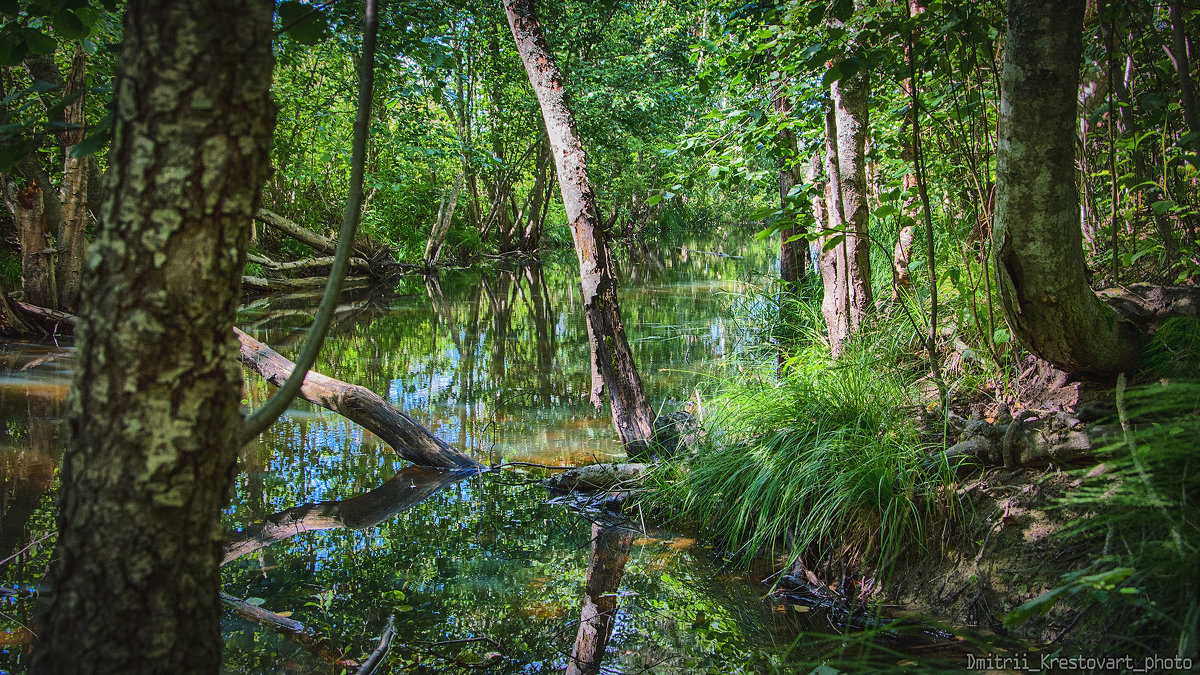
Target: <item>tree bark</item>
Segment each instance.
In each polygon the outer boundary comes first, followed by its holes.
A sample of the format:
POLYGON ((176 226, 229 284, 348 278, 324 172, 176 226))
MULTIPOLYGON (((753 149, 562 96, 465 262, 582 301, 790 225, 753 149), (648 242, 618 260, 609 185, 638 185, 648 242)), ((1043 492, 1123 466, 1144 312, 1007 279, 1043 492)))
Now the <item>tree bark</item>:
POLYGON ((254 215, 254 219, 267 225, 309 246, 318 252, 332 254, 336 251, 336 241, 312 231, 282 216, 264 208, 259 208, 254 215))
MULTIPOLYGON (((410 417, 370 390, 360 386, 349 384, 309 370, 299 394, 305 400, 342 415, 375 434, 387 443, 404 459, 425 466, 457 469, 462 468, 479 468, 479 464, 436 437, 410 417)), ((240 343, 241 362, 279 387, 293 371, 295 364, 235 327, 234 331, 240 343)))
POLYGON ((844 242, 836 243, 832 239, 841 235, 844 228, 844 212, 841 197, 841 180, 838 153, 836 117, 831 104, 825 115, 825 222, 819 242, 821 246, 821 253, 818 263, 823 285, 822 308, 832 354, 835 358, 840 355, 843 343, 849 336, 850 328, 849 324, 847 264, 844 242))
POLYGON ((443 245, 447 237, 459 195, 464 183, 465 173, 459 175, 448 195, 444 197, 438 211, 434 225, 427 243, 424 260, 426 267, 432 267, 436 265, 443 245))
POLYGON ((22 337, 32 333, 32 328, 24 319, 17 310, 15 303, 10 299, 2 281, 0 281, 0 337, 22 337))
MULTIPOLYGON (((793 225, 782 228, 779 235, 780 255, 780 278, 784 292, 793 296, 798 293, 799 283, 806 271, 807 242, 801 239, 792 241, 797 234, 804 234, 804 230, 793 225)), ((795 132, 790 129, 779 133, 777 140, 781 149, 781 155, 779 171, 779 187, 780 205, 786 219, 788 215, 788 196, 794 186, 801 184, 801 169, 795 132)), ((784 89, 782 82, 776 80, 772 94, 773 107, 777 115, 784 116, 791 114, 794 105, 784 89)))
POLYGON ((13 194, 9 201, 21 248, 22 286, 23 297, 26 302, 54 309, 58 308, 54 274, 54 252, 45 215, 43 192, 37 180, 31 180, 13 194))
POLYGON ((58 256, 56 262, 57 309, 76 311, 87 244, 85 233, 87 222, 88 199, 89 156, 71 157, 70 153, 86 136, 85 100, 86 84, 85 71, 87 56, 82 47, 77 45, 63 96, 79 95, 64 110, 64 123, 76 125, 76 128, 64 130, 60 137, 64 152, 63 186, 61 192, 62 218, 57 231, 58 256))
POLYGON ((564 82, 535 13, 534 0, 506 0, 505 6, 509 24, 532 86, 538 98, 545 126, 555 159, 561 194, 574 239, 580 270, 583 299, 599 367, 608 389, 613 418, 620 439, 625 446, 646 444, 651 437, 654 413, 647 400, 626 337, 617 300, 616 284, 611 272, 595 196, 589 181, 585 153, 567 97, 564 82))
POLYGON ((1015 337, 1034 354, 1073 375, 1113 375, 1133 366, 1138 354, 1139 338, 1134 328, 1114 315, 1088 286, 1083 255, 1079 200, 1075 185, 1075 129, 1084 0, 1044 3, 1037 0, 1008 0, 1008 28, 998 134, 996 208, 993 232, 994 266, 1005 316, 1015 337))
POLYGON ((275 108, 270 95, 272 67, 272 3, 262 0, 221 0, 203 5, 162 0, 134 0, 128 4, 115 96, 117 102, 111 159, 114 188, 102 208, 102 227, 84 275, 77 365, 68 417, 72 437, 64 458, 59 499, 59 535, 33 671, 47 673, 216 673, 221 659, 218 563, 222 554, 220 520, 235 467, 241 384, 231 333, 250 222, 268 167, 275 108))
POLYGON ((869 79, 866 70, 861 70, 855 74, 841 79, 831 84, 831 94, 835 111, 843 227, 846 232, 844 243, 846 265, 848 322, 851 330, 857 329, 873 305, 870 264, 869 211, 866 201, 867 191, 865 149, 868 124, 869 79))

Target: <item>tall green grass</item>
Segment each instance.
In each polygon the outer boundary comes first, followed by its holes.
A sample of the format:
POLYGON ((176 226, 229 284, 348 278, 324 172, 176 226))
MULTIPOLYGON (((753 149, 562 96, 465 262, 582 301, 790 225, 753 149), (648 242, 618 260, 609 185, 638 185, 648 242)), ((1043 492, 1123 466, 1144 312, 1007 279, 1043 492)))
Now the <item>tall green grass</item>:
MULTIPOLYGON (((915 411, 919 403, 909 382, 913 377, 898 367, 904 356, 897 351, 906 341, 895 337, 898 326, 885 321, 862 332, 835 363, 822 336, 819 308, 812 301, 787 305, 786 324, 765 330, 778 347, 782 341, 793 354, 776 372, 776 358, 765 358, 735 381, 724 382, 722 390, 706 404, 707 442, 695 456, 669 469, 654 495, 657 506, 703 527, 729 549, 747 559, 780 543, 816 558, 835 554, 885 564, 908 547, 920 545, 926 519, 943 508, 939 487, 950 472, 930 459, 922 447, 915 411)), ((771 303, 750 303, 761 311, 771 303)))

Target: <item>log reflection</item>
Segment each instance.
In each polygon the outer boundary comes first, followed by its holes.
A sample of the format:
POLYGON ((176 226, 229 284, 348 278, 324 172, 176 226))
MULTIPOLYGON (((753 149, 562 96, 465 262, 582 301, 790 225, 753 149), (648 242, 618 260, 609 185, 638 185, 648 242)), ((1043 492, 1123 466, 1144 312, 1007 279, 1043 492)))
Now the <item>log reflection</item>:
POLYGON ((471 471, 452 471, 413 466, 402 470, 382 485, 359 496, 344 500, 301 505, 267 517, 264 522, 249 525, 242 530, 229 534, 222 565, 267 546, 300 533, 342 528, 365 529, 414 507, 440 490, 477 472, 471 471))
POLYGON ((617 604, 617 593, 631 549, 635 531, 623 526, 593 523, 586 587, 579 627, 570 658, 565 672, 569 675, 593 675, 600 672, 602 658, 614 627, 617 604))

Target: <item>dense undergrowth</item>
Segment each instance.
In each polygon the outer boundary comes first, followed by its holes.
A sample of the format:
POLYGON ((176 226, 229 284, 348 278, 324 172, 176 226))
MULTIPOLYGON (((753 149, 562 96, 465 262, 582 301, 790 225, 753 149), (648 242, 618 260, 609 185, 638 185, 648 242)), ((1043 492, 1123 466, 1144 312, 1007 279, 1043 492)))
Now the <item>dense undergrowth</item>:
MULTIPOLYGON (((944 462, 932 461, 916 414, 923 404, 920 387, 914 384, 913 332, 899 317, 881 315, 854 339, 835 362, 821 334, 821 315, 811 285, 805 297, 788 301, 785 313, 759 298, 752 313, 788 317, 787 322, 770 324, 775 346, 784 341, 792 347, 785 360, 764 352, 734 380, 722 382, 716 395, 707 402, 706 437, 696 456, 662 469, 653 502, 663 510, 706 527, 709 534, 746 560, 779 544, 810 561, 831 559, 884 565, 902 553, 920 550, 929 521, 950 515, 955 508, 946 491, 954 472, 944 462)), ((762 315, 749 317, 753 324, 762 321, 762 315)))
POLYGON ((1200 658, 1200 581, 1195 573, 1200 567, 1200 469, 1196 455, 1196 439, 1200 437, 1200 383, 1192 382, 1147 385, 1131 391, 1123 408, 1124 438, 1104 451, 1103 471, 1091 466, 1078 472, 1085 477, 1082 486, 1061 501, 1060 507, 1084 513, 1064 534, 1067 544, 1090 545, 1096 552, 1089 564, 1063 576, 1060 585, 1009 613, 1005 623, 1015 625, 1046 611, 1061 599, 1073 598, 1089 621, 1096 623, 1110 638, 1100 649, 1115 656, 1133 653, 1148 657, 1200 658))
MULTIPOLYGON (((831 358, 819 309, 820 289, 809 281, 799 296, 780 307, 777 294, 767 291, 741 299, 737 310, 760 349, 745 352, 738 377, 718 383, 706 404, 705 434, 695 455, 660 467, 648 502, 661 512, 695 525, 742 561, 783 548, 811 568, 832 560, 886 575, 897 560, 919 560, 938 525, 954 519, 970 520, 973 514, 957 501, 955 468, 938 459, 947 441, 935 433, 942 400, 952 407, 973 399, 1016 400, 1011 373, 1015 349, 990 350, 983 344, 964 362, 962 336, 944 336, 942 382, 933 383, 922 347, 922 328, 910 321, 900 305, 878 312, 835 361, 831 358)), ((1147 345, 1135 382, 1161 382, 1130 389, 1126 439, 1098 454, 1106 469, 1080 468, 1084 483, 1061 506, 1086 515, 1060 536, 1063 546, 1095 549, 1089 565, 1063 577, 1058 588, 1008 615, 1014 625, 1068 596, 1115 639, 1104 648, 1118 654, 1195 656, 1200 618, 1200 588, 1194 571, 1200 568, 1200 471, 1194 457, 1200 433, 1200 320, 1176 319, 1165 322, 1147 345)), ((961 316, 969 297, 949 295, 946 317, 961 316)))

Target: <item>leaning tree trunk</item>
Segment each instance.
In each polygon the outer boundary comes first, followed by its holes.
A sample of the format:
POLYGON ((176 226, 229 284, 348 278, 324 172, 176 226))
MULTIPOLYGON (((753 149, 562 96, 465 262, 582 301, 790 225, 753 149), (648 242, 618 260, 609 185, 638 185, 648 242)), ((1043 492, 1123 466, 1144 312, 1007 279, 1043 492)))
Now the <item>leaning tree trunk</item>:
POLYGON ((1035 355, 1072 374, 1115 374, 1132 366, 1138 354, 1138 334, 1132 326, 1119 320, 1098 298, 1087 283, 1079 218, 1080 208, 1075 182, 1075 132, 1084 0, 1047 3, 1037 0, 1008 0, 1008 28, 998 134, 996 201, 993 243, 999 292, 1006 318, 1016 338, 1035 355))
POLYGON ((617 300, 616 284, 611 272, 596 199, 589 180, 584 149, 576 129, 576 122, 567 101, 563 78, 536 17, 534 0, 505 0, 508 21, 532 86, 537 95, 555 159, 561 194, 574 239, 580 269, 583 297, 593 347, 607 388, 614 421, 621 440, 626 446, 646 444, 651 437, 654 413, 647 400, 626 337, 617 300))
POLYGON ((215 3, 182 3, 171 0, 133 0, 128 4, 115 94, 116 106, 109 193, 101 213, 103 224, 84 274, 77 364, 69 413, 72 438, 63 461, 55 559, 33 671, 47 673, 216 673, 220 668, 221 650, 218 566, 222 556, 220 519, 235 468, 242 382, 232 330, 249 227, 268 168, 275 107, 270 96, 272 73, 272 3, 267 0, 219 0, 215 3))

